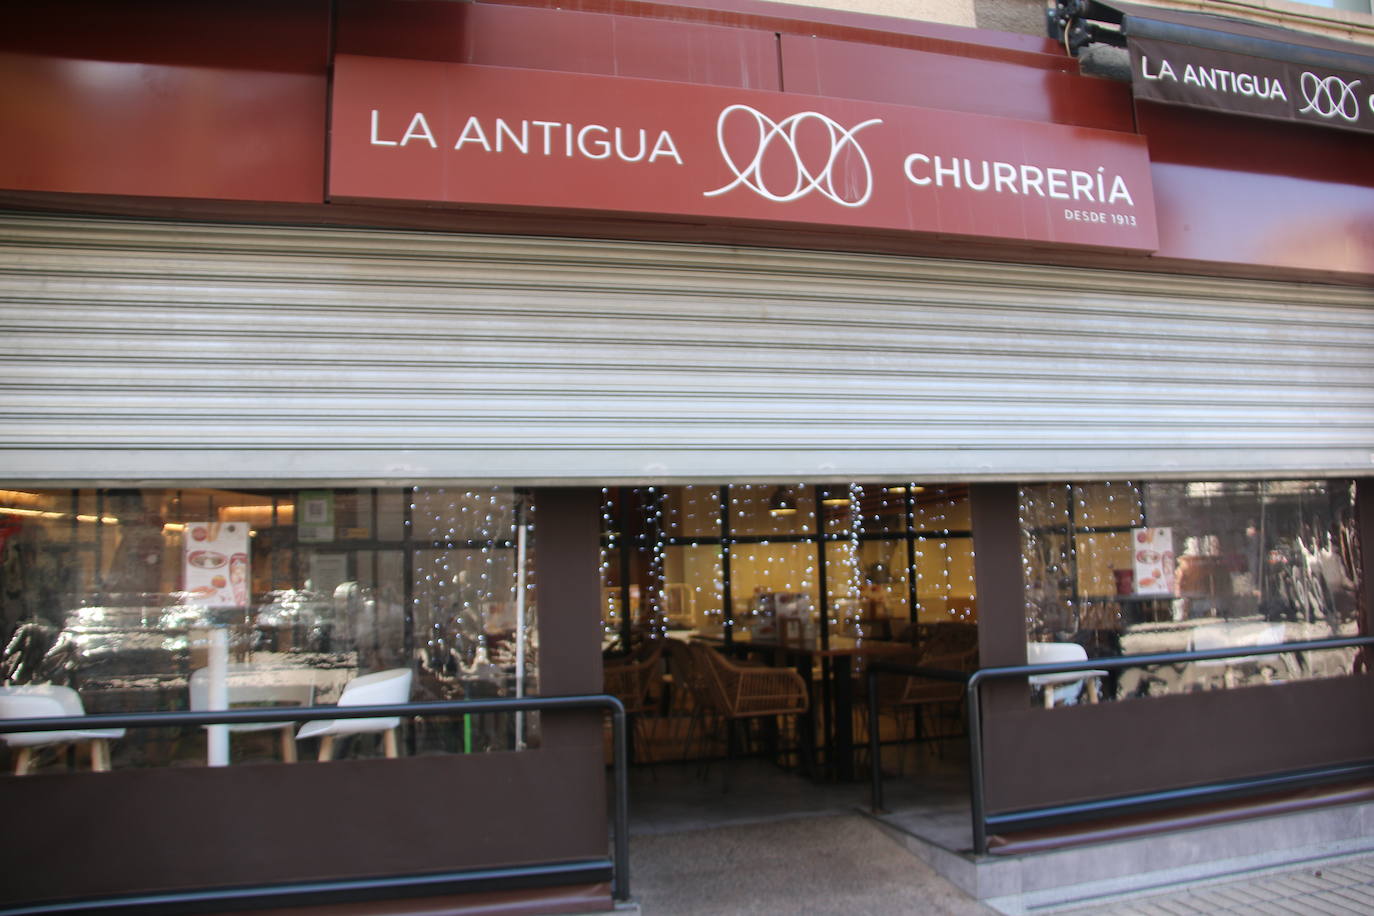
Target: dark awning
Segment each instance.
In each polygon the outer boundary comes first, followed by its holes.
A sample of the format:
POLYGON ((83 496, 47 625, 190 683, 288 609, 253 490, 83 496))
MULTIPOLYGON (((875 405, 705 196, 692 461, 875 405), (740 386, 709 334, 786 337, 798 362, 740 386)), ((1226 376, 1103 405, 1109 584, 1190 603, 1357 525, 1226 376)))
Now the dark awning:
POLYGON ((1133 91, 1136 98, 1374 133, 1374 47, 1226 17, 1141 6, 1132 3, 1089 0, 1060 0, 1051 15, 1050 30, 1072 53, 1090 43, 1105 43, 1130 49, 1133 91))

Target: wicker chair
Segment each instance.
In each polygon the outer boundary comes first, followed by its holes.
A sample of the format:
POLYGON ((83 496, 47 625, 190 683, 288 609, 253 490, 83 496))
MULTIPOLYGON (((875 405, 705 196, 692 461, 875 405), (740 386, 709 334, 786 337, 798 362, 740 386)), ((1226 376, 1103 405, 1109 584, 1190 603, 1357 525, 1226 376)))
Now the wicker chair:
MULTIPOLYGON (((909 715, 915 727, 913 736, 919 740, 923 732, 935 743, 936 753, 940 753, 940 742, 958 735, 963 718, 965 687, 962 682, 914 676, 905 678, 901 693, 891 703, 898 717, 899 730, 904 736, 907 731, 903 721, 909 715)), ((954 671, 968 672, 976 668, 977 653, 976 649, 922 655, 917 663, 921 667, 954 671)), ((904 750, 898 769, 904 771, 904 750)))
POLYGON ((684 641, 669 638, 666 648, 668 671, 671 682, 671 692, 668 713, 676 735, 676 726, 683 718, 687 718, 687 727, 683 741, 681 758, 685 761, 691 757, 693 737, 698 733, 699 724, 703 733, 709 731, 719 714, 716 699, 709 680, 709 671, 702 666, 706 659, 699 658, 695 648, 684 641))
POLYGON ((633 755, 647 760, 646 750, 650 745, 651 733, 645 721, 654 710, 653 687, 659 676, 659 666, 664 650, 663 641, 658 641, 641 652, 619 660, 607 661, 603 667, 603 692, 616 697, 624 705, 631 729, 633 755))
MULTIPOLYGON (((692 645, 694 665, 705 686, 713 711, 727 725, 727 756, 733 757, 735 746, 728 733, 738 723, 746 723, 752 720, 794 717, 806 714, 809 709, 809 693, 802 677, 791 669, 736 664, 708 647, 692 645)), ((725 778, 728 789, 728 765, 725 778)))

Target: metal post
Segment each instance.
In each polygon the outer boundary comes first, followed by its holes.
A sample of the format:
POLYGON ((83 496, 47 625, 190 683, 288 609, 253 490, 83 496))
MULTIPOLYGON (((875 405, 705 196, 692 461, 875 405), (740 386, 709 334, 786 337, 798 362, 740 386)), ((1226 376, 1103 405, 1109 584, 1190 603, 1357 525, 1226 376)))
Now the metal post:
POLYGON ((980 699, 981 671, 976 671, 970 677, 966 686, 966 727, 969 736, 970 754, 970 796, 973 850, 976 855, 984 855, 987 851, 986 808, 984 794, 983 750, 981 732, 981 714, 980 699))
POLYGON ((613 823, 613 860, 615 864, 612 882, 613 897, 619 901, 628 901, 630 894, 628 813, 628 757, 626 713, 622 704, 617 700, 611 710, 613 736, 613 769, 615 778, 613 823))
POLYGON ((871 810, 875 815, 884 812, 884 798, 880 754, 881 743, 879 731, 880 718, 878 692, 879 670, 870 665, 867 674, 869 736, 871 796, 871 810))

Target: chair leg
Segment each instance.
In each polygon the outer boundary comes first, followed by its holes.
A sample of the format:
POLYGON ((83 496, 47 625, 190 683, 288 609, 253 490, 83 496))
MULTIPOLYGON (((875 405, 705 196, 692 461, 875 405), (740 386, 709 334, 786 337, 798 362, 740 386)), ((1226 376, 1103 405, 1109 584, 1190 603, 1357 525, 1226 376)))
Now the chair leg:
POLYGON ((734 763, 737 740, 736 728, 737 724, 735 720, 726 719, 726 759, 722 767, 722 792, 728 792, 730 787, 730 772, 734 763))
POLYGON ((282 758, 284 762, 295 763, 298 759, 296 745, 293 733, 295 727, 289 725, 284 727, 279 731, 282 758))
POLYGON ((645 710, 635 717, 634 727, 636 736, 636 744, 639 750, 641 761, 647 763, 655 762, 657 755, 655 751, 655 742, 658 738, 658 722, 660 717, 649 714, 649 710, 645 710))
POLYGON ((396 729, 389 729, 384 734, 384 745, 385 757, 394 759, 399 757, 398 746, 398 738, 396 729))
POLYGON ((921 714, 919 706, 901 707, 896 714, 898 737, 898 758, 897 771, 899 776, 905 776, 905 763, 909 745, 913 756, 920 753, 921 725, 921 714), (907 722, 909 716, 911 724, 910 730, 911 737, 908 742, 907 735, 908 731, 907 722))
POLYGON ((15 775, 21 776, 29 773, 32 765, 33 755, 33 747, 25 746, 19 749, 16 755, 15 771, 15 775))
POLYGON ((691 744, 697 721, 700 714, 698 710, 694 710, 689 718, 689 724, 683 742, 683 751, 681 759, 684 762, 690 758, 691 744))
POLYGON ((331 735, 327 735, 321 738, 318 756, 318 760, 322 762, 331 760, 333 755, 335 736, 331 735))
POLYGON ((94 772, 107 772, 110 768, 109 745, 107 739, 95 739, 90 742, 91 765, 94 772))

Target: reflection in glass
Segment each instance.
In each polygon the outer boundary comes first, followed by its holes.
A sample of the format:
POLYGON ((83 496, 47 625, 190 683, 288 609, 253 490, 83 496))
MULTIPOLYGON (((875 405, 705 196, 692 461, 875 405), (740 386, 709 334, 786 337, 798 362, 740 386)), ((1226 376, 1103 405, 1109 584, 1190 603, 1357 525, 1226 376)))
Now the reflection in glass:
POLYGON ((829 634, 918 641, 929 627, 949 623, 971 624, 977 620, 972 543, 967 487, 903 483, 833 484, 773 483, 724 487, 604 488, 602 516, 602 618, 605 650, 611 658, 635 651, 643 641, 675 633, 774 630, 778 613, 804 621, 784 624, 818 637, 829 634))
POLYGON ((721 488, 716 486, 685 486, 666 489, 665 494, 663 520, 664 531, 668 536, 678 538, 719 538, 721 522, 720 516, 721 488))
MULTIPOLYGON (((1030 642, 1082 645, 1089 657, 1246 647, 1355 635, 1361 632, 1359 547, 1356 530, 1352 481, 1305 481, 1131 482, 1023 486, 1019 492, 1027 629, 1030 642)), ((1352 649, 1317 653, 1263 653, 1173 667, 1129 670, 1105 677, 1102 694, 1107 700, 1349 674, 1355 656, 1352 649)))
POLYGON ((733 621, 738 632, 748 631, 758 637, 767 638, 779 633, 781 629, 795 630, 799 639, 815 638, 818 633, 820 603, 817 585, 815 545, 810 543, 756 544, 736 544, 729 549, 732 572, 731 591, 733 621))
POLYGON ((861 542, 839 541, 826 544, 826 586, 831 630, 842 635, 867 638, 890 639, 903 629, 902 624, 908 620, 909 575, 905 541, 865 540, 861 542))
MULTIPOLYGON (((240 490, 209 488, 44 490, 0 489, 0 677, 6 685, 61 683, 77 687, 89 713, 187 708, 190 677, 196 670, 231 670, 236 679, 281 686, 283 696, 311 695, 316 703, 332 703, 351 679, 369 672, 400 668, 415 670, 415 698, 503 694, 537 687, 537 649, 532 602, 525 600, 523 633, 516 627, 517 518, 532 524, 534 506, 511 490, 380 489, 240 490)), ((133 729, 114 748, 114 767, 207 761, 206 731, 133 729)), ((487 724, 474 735, 432 724, 418 727, 407 738, 410 749, 503 749, 538 738, 533 721, 487 724)), ((255 745, 252 734, 235 735, 231 759, 282 759, 276 744, 255 745)), ((360 737, 351 749, 369 755, 376 750, 360 737)))
POLYGON ((816 502, 814 488, 806 485, 746 485, 732 485, 728 489, 728 522, 731 536, 748 536, 808 535, 814 533, 816 524, 816 502))
POLYGON ((709 544, 670 546, 665 549, 665 614, 672 629, 697 629, 717 632, 723 627, 723 551, 720 545, 709 544))

